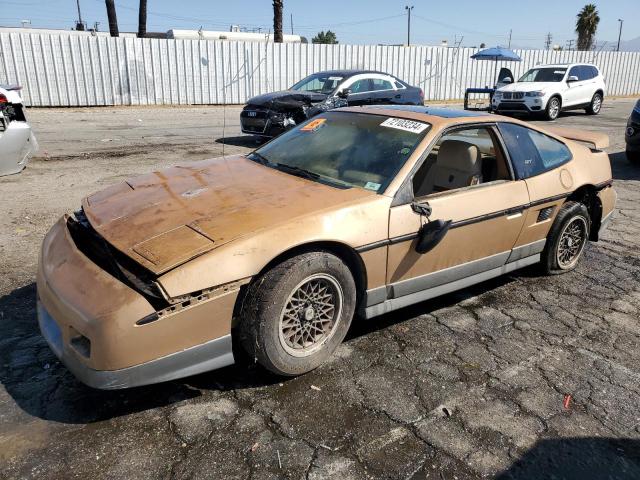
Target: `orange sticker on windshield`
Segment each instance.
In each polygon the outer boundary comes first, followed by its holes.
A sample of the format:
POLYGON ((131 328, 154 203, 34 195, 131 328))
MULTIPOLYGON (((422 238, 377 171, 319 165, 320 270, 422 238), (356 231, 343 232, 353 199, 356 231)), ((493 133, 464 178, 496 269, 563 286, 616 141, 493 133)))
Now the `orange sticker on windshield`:
POLYGON ((306 125, 301 128, 301 131, 314 131, 321 127, 326 121, 326 118, 319 118, 313 120, 306 125))

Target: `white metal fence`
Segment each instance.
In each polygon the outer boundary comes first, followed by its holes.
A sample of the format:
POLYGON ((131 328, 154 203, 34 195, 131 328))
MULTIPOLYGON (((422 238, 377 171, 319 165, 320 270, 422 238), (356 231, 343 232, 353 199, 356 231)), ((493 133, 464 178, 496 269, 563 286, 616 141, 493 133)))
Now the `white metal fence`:
MULTIPOLYGON (((327 45, 185 40, 172 40, 33 34, 0 33, 0 83, 18 83, 23 85, 25 101, 31 106, 80 106, 182 104, 241 104, 254 95, 287 88, 301 78, 316 71, 333 69, 362 68, 385 71, 423 89, 427 100, 462 99, 466 87, 478 87, 493 84, 495 62, 470 60, 476 49, 419 46, 405 47, 365 45, 327 45)), ((516 52, 523 58, 522 62, 499 63, 498 67, 508 66, 517 77, 536 64, 582 61, 591 62, 599 66, 607 82, 609 95, 640 95, 640 52, 596 52, 523 50, 516 52)))

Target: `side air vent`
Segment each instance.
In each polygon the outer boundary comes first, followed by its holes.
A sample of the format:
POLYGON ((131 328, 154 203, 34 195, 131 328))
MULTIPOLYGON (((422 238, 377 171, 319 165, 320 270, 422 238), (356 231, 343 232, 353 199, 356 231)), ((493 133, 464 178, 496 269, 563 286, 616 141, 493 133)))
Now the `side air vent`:
POLYGON ((547 207, 540 210, 538 216, 537 223, 539 223, 549 219, 552 215, 555 208, 555 207, 551 206, 553 207, 547 207))

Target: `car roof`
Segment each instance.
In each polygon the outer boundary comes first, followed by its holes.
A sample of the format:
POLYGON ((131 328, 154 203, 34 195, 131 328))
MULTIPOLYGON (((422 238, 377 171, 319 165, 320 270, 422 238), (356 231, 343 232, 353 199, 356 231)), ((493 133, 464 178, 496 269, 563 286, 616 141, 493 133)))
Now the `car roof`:
POLYGON ((472 111, 448 108, 426 106, 414 105, 376 105, 363 108, 368 109, 379 109, 399 111, 404 111, 417 113, 432 116, 437 116, 443 118, 480 117, 489 116, 489 113, 480 111, 472 111))
POLYGON ((496 121, 500 118, 499 116, 483 112, 424 106, 392 105, 379 105, 375 106, 344 107, 331 111, 341 111, 357 113, 362 113, 401 118, 415 120, 430 123, 428 124, 443 126, 457 123, 484 122, 496 121))
POLYGON ((390 76, 395 78, 394 76, 388 73, 380 71, 372 70, 348 69, 342 70, 330 70, 317 72, 314 74, 322 74, 337 75, 342 76, 346 78, 352 76, 360 74, 378 74, 390 76))
POLYGON ((591 66, 595 67, 595 65, 590 63, 584 62, 576 62, 574 63, 562 63, 546 64, 534 65, 536 66, 530 68, 565 68, 575 66, 591 66))

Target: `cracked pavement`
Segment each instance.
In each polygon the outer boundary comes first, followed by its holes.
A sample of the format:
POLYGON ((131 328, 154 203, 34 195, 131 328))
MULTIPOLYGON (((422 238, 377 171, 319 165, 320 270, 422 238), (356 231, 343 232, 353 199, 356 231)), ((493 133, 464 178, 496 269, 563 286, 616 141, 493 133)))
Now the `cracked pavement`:
MULTIPOLYGON (((75 209, 83 195, 128 176, 175 163, 219 155, 223 108, 212 107, 31 110, 29 114, 41 142, 41 154, 22 175, 0 178, 0 190, 6 211, 0 223, 0 478, 95 479, 125 478, 354 479, 368 478, 419 479, 583 479, 587 478, 640 479, 640 167, 631 167, 624 158, 624 126, 634 100, 608 100, 597 118, 578 113, 564 114, 557 123, 603 131, 611 135, 610 153, 619 200, 615 217, 600 242, 590 244, 576 272, 543 278, 534 267, 372 320, 355 320, 347 339, 325 366, 295 379, 280 379, 253 365, 238 365, 178 381, 125 391, 101 392, 83 386, 56 360, 37 331, 34 283, 37 253, 43 234, 61 213, 75 209)), ((253 141, 239 135, 238 108, 227 108, 227 153, 251 149, 253 141)))

